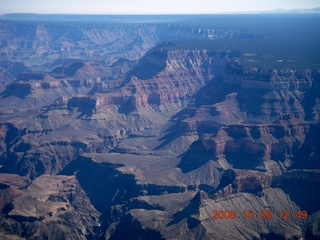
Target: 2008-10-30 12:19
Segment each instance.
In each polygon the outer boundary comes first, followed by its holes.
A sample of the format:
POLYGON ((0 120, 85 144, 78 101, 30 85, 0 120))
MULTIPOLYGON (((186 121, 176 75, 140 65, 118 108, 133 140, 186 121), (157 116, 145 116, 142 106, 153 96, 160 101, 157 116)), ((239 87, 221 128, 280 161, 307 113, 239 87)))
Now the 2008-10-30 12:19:
POLYGON ((275 213, 270 210, 261 210, 258 212, 256 212, 252 210, 245 210, 240 213, 234 210, 214 210, 212 214, 212 219, 247 219, 251 220, 254 219, 269 220, 273 218, 274 217, 278 217, 285 220, 288 220, 292 218, 302 219, 303 220, 307 219, 308 215, 307 211, 305 210, 300 210, 296 212, 291 212, 288 210, 281 210, 276 213, 275 213))

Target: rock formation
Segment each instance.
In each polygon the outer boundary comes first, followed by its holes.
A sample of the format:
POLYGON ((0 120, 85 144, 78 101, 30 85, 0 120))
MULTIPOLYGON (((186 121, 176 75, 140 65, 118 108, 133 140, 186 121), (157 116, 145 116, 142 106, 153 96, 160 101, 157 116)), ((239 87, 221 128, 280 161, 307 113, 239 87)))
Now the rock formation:
MULTIPOLYGON (((175 20, 143 23, 118 23, 93 19, 86 23, 80 22, 74 16, 64 23, 54 20, 43 21, 41 16, 35 16, 36 22, 23 15, 7 16, 0 20, 1 51, 0 78, 0 238, 7 239, 272 239, 319 239, 320 207, 319 134, 320 70, 316 67, 297 68, 288 61, 290 68, 263 66, 251 60, 256 66, 246 65, 246 58, 258 56, 259 51, 255 47, 262 43, 268 45, 274 33, 264 36, 257 32, 247 32, 230 26, 218 28, 216 23, 180 22, 175 20), (26 18, 25 22, 12 20, 11 18, 26 18), (253 45, 248 48, 241 45, 243 41, 253 45)), ((270 55, 262 55, 261 59, 271 61, 270 55)))

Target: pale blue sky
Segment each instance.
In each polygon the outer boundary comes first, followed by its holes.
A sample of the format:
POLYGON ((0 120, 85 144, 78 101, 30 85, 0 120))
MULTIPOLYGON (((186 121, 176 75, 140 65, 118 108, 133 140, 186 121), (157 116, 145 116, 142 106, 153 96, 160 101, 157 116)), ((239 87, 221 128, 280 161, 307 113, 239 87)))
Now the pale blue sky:
POLYGON ((150 14, 193 13, 213 13, 253 11, 266 11, 280 8, 283 9, 291 9, 302 8, 304 9, 320 7, 320 0, 0 0, 0 13, 47 13, 98 14, 150 14))

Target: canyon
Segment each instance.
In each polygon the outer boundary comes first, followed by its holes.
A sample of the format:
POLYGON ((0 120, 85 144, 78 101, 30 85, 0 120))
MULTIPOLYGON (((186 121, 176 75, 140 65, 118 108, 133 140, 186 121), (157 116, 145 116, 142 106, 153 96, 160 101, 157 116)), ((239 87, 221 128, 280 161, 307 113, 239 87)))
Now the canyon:
POLYGON ((158 17, 156 22, 152 16, 88 17, 79 19, 75 16, 51 16, 46 20, 45 16, 4 15, 0 17, 0 225, 0 239, 320 239, 320 139, 320 77, 319 58, 312 58, 320 49, 311 48, 319 43, 318 16, 275 16, 288 26, 283 34, 267 16, 194 16, 158 17), (285 49, 289 38, 301 47, 279 52, 278 45, 285 49), (265 24, 265 32, 256 29, 252 21, 255 17, 265 24), (297 18, 311 25, 306 29, 291 22, 297 18))

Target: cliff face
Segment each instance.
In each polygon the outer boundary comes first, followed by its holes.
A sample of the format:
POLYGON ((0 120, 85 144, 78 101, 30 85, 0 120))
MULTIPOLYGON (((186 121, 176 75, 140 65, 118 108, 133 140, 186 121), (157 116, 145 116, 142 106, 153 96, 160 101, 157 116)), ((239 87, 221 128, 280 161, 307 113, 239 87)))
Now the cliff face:
POLYGON ((192 96, 196 93, 199 88, 203 86, 219 72, 214 69, 218 65, 223 65, 226 58, 221 58, 219 52, 211 51, 189 50, 167 51, 168 50, 155 49, 150 52, 130 71, 126 77, 128 82, 123 86, 119 92, 97 95, 97 109, 107 105, 127 105, 128 111, 133 110, 142 106, 153 105, 159 106, 168 103, 174 103, 178 105, 183 105, 192 96))
MULTIPOLYGON (((203 146, 203 151, 210 153, 213 160, 224 158, 236 168, 251 169, 266 169, 269 161, 276 161, 281 169, 290 168, 294 163, 296 167, 303 159, 307 159, 314 154, 315 148, 306 148, 307 143, 313 146, 320 144, 311 135, 315 133, 310 129, 317 129, 318 124, 317 101, 314 92, 319 81, 319 72, 308 70, 274 70, 244 69, 240 66, 236 66, 228 63, 222 79, 212 82, 204 89, 200 91, 194 102, 182 113, 180 118, 177 122, 178 129, 182 129, 190 135, 195 134, 200 135, 199 144, 203 146)), ((182 165, 192 161, 188 156, 193 151, 189 151, 182 160, 182 165)), ((319 168, 315 164, 310 162, 309 168, 319 168)), ((194 144, 194 148, 198 150, 198 145, 194 144)))

